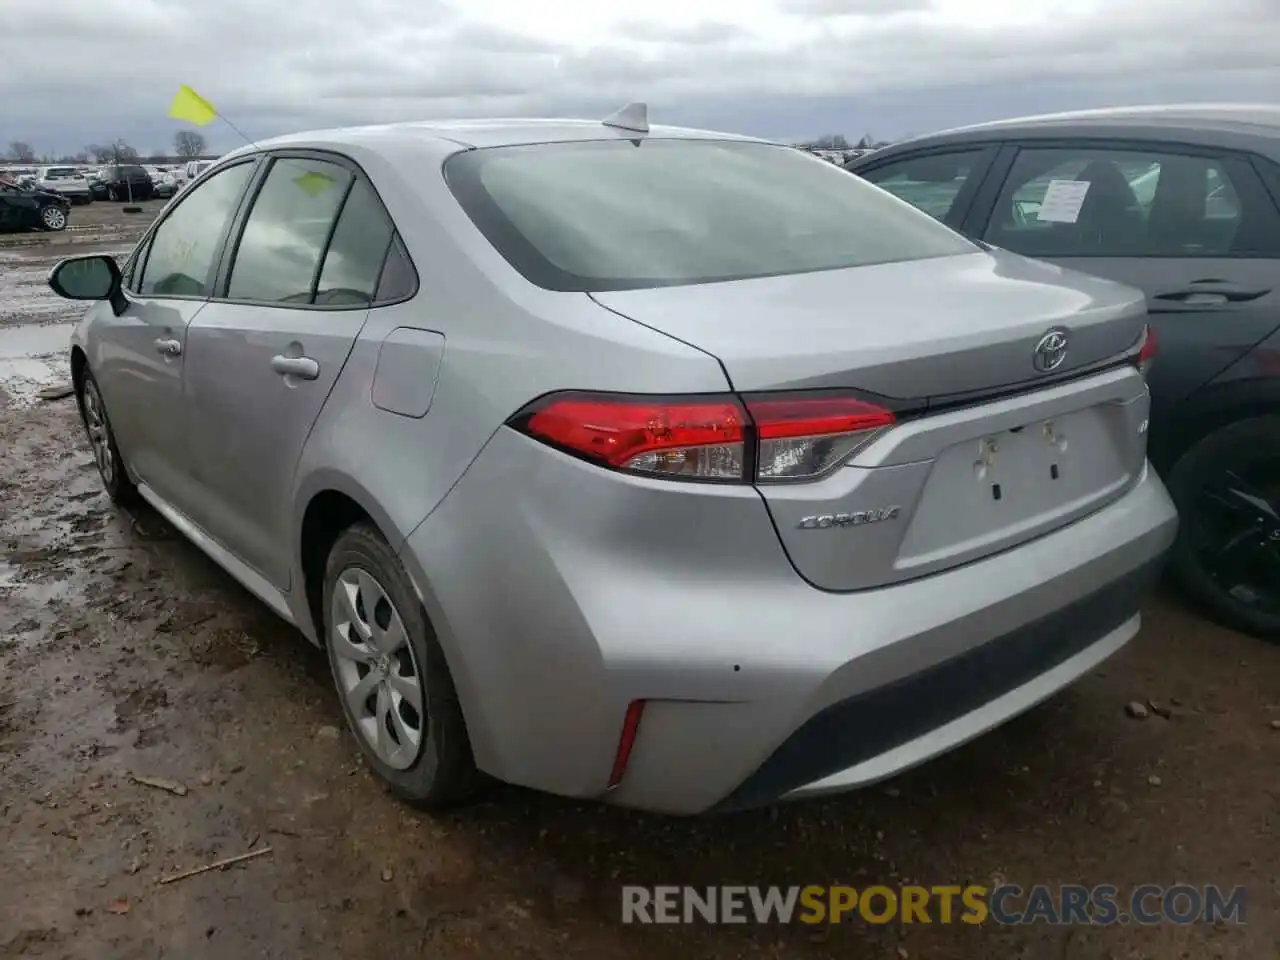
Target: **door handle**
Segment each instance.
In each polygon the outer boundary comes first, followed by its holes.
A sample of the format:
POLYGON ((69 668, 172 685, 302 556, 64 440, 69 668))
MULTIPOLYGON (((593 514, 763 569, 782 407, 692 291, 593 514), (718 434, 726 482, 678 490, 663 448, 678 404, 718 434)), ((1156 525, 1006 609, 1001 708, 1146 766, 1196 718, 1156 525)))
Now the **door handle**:
POLYGON ((300 379, 313 380, 318 378, 320 370, 319 364, 314 360, 308 357, 289 357, 282 355, 277 355, 271 358, 271 366, 274 371, 282 375, 291 375, 300 379))
POLYGON ((1214 304, 1248 302, 1264 297, 1271 292, 1271 288, 1250 288, 1223 280, 1198 280, 1183 288, 1156 294, 1153 299, 1169 302, 1177 302, 1189 304, 1214 304))
POLYGON ((182 354, 182 345, 178 340, 170 338, 158 338, 154 342, 157 352, 165 356, 176 357, 182 354))

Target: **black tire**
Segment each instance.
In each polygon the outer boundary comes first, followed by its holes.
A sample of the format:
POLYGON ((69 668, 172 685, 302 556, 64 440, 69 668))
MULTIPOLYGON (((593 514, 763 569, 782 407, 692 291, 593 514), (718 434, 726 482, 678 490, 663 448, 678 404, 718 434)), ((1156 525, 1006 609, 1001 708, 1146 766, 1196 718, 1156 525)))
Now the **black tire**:
POLYGON ((76 393, 77 403, 95 461, 106 492, 112 501, 121 506, 128 507, 137 505, 140 499, 136 486, 130 478, 116 441, 115 435, 98 386, 90 370, 86 367, 76 393), (97 411, 100 427, 96 428, 92 422, 97 411), (105 450, 109 467, 104 467, 103 449, 105 450), (102 432, 101 438, 95 439, 95 428, 102 432))
POLYGON ((1272 511, 1280 511, 1280 416, 1268 415, 1240 421, 1214 431, 1186 451, 1168 474, 1168 487, 1180 514, 1179 532, 1170 559, 1171 572, 1196 602, 1219 623, 1262 639, 1280 643, 1280 521, 1265 510, 1252 510, 1238 494, 1221 495, 1221 490, 1242 490, 1270 501, 1272 511), (1243 574, 1230 575, 1236 568, 1223 560, 1224 556, 1249 562, 1243 574), (1265 581, 1269 575, 1274 588, 1268 591, 1265 581))
MULTIPOLYGON (((343 532, 332 547, 326 564, 323 597, 324 643, 343 713, 365 760, 396 796, 412 804, 431 809, 441 809, 465 803, 475 797, 486 780, 476 768, 460 703, 442 650, 409 579, 395 553, 372 525, 360 522, 343 532), (370 743, 357 720, 340 670, 346 667, 334 648, 340 641, 334 599, 342 574, 354 570, 366 572, 377 582, 401 620, 415 665, 421 664, 425 677, 421 685, 426 716, 419 716, 420 743, 410 763, 393 766, 384 761, 370 743)), ((362 723, 385 724, 385 720, 376 716, 363 718, 362 723)), ((379 616, 366 610, 365 617, 379 616)))

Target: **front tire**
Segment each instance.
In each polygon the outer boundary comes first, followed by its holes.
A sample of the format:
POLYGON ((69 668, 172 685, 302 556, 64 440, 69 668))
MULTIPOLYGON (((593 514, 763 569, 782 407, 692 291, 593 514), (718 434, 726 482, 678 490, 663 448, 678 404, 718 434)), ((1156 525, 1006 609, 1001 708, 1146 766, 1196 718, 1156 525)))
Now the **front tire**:
POLYGON ((482 779, 475 765, 460 704, 443 653, 403 566, 383 537, 369 524, 359 523, 342 533, 332 548, 326 567, 323 598, 325 646, 344 715, 365 759, 396 796, 426 808, 443 808, 468 801, 478 792, 482 779))
POLYGON ((119 505, 128 507, 136 504, 140 499, 135 485, 129 477, 122 458, 97 384, 91 373, 86 367, 77 397, 82 420, 104 488, 112 501, 119 505))
POLYGON ((1237 422, 1209 434, 1184 453, 1169 473, 1168 486, 1180 514, 1179 532, 1171 557, 1171 569, 1177 579, 1211 616, 1223 624, 1265 640, 1280 641, 1280 416, 1262 416, 1237 422))

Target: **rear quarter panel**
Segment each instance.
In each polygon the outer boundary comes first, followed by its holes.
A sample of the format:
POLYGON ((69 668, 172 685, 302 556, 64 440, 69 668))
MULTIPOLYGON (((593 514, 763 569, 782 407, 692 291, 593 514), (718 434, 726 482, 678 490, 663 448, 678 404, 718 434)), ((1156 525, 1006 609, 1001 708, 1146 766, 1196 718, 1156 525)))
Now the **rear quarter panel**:
POLYGON ((439 167, 453 147, 417 144, 373 150, 342 147, 369 175, 396 223, 419 276, 419 292, 407 302, 373 309, 303 451, 295 481, 295 531, 312 497, 326 488, 343 491, 365 506, 395 548, 442 500, 496 430, 526 403, 553 390, 574 389, 650 392, 717 392, 728 387, 719 363, 700 351, 607 311, 582 294, 545 292, 524 281, 488 244, 455 203, 439 167), (444 347, 429 413, 419 418, 379 409, 371 399, 381 342, 391 333, 404 327, 442 335, 444 347))

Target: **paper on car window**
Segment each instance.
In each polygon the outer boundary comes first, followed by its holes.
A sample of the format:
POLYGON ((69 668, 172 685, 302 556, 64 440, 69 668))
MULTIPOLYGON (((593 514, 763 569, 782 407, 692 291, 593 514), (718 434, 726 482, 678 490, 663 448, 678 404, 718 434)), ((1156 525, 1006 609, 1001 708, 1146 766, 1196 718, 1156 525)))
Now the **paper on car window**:
POLYGON ((1090 181, 1062 180, 1055 179, 1050 181, 1036 218, 1041 221, 1064 223, 1076 223, 1090 185, 1090 181))

